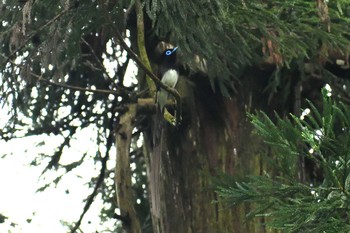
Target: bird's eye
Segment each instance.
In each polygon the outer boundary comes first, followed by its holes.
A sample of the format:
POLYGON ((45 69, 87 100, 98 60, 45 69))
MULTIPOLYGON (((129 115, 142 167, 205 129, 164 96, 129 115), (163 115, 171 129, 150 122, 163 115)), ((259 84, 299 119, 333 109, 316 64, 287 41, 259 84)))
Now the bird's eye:
POLYGON ((172 51, 170 50, 168 50, 164 53, 168 56, 172 54, 172 51))

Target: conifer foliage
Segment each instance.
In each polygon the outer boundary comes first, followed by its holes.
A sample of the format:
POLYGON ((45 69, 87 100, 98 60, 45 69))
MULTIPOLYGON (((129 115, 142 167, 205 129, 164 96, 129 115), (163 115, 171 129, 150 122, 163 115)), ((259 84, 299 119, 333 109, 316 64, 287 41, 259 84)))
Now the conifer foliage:
MULTIPOLYGON (((287 121, 278 117, 276 124, 262 112, 250 117, 258 132, 271 146, 275 159, 275 170, 259 177, 249 177, 247 181, 237 181, 233 187, 221 187, 218 192, 233 204, 244 202, 258 202, 258 208, 251 212, 251 216, 264 215, 268 225, 275 228, 301 232, 307 229, 318 231, 348 230, 348 196, 350 180, 348 176, 350 111, 347 106, 350 97, 343 85, 349 75, 349 51, 350 13, 349 0, 317 0, 313 1, 299 0, 215 0, 129 0, 0 0, 0 82, 1 106, 6 106, 9 111, 9 121, 0 131, 0 138, 4 140, 33 135, 60 136, 63 142, 49 153, 35 156, 31 165, 47 164, 44 173, 54 169, 58 170, 53 181, 38 190, 43 192, 49 185, 59 183, 63 175, 73 171, 88 161, 93 161, 98 174, 91 177, 91 194, 86 199, 82 213, 75 223, 68 223, 72 232, 77 232, 85 215, 95 198, 100 195, 104 203, 101 213, 101 222, 113 220, 116 224, 115 229, 130 225, 130 213, 139 221, 138 232, 152 232, 160 227, 152 226, 146 177, 147 157, 155 143, 145 142, 143 136, 151 132, 154 125, 150 119, 155 110, 153 95, 157 80, 150 69, 156 66, 156 45, 163 41, 178 46, 181 73, 190 80, 186 85, 197 88, 195 94, 205 89, 206 93, 200 93, 187 98, 189 105, 208 100, 216 108, 241 97, 238 91, 253 89, 241 85, 247 71, 254 69, 273 74, 263 89, 270 96, 269 103, 277 90, 282 91, 285 99, 290 98, 294 83, 307 82, 319 82, 323 84, 327 78, 334 89, 334 96, 343 98, 345 104, 334 103, 325 95, 322 111, 310 103, 311 114, 300 120, 297 114, 292 115, 292 121, 287 121), (120 180, 127 179, 131 182, 125 185, 133 195, 125 195, 128 202, 129 214, 116 215, 115 169, 107 165, 115 144, 115 134, 123 142, 129 134, 130 143, 124 149, 131 172, 128 177, 120 176, 120 180), (78 160, 67 165, 61 162, 64 152, 74 142, 76 134, 89 128, 96 144, 93 151, 85 151, 78 160), (119 133, 121 119, 126 119, 131 108, 135 110, 127 134, 119 133), (133 61, 138 65, 139 71, 137 75, 132 75, 128 71, 133 61), (312 174, 301 166, 305 161, 312 163, 312 174), (340 75, 326 67, 335 65, 338 72, 338 62, 342 67, 340 75), (145 112, 139 111, 142 102, 145 112), (332 54, 341 54, 333 60, 332 54), (223 101, 223 96, 232 98, 223 101), (339 83, 338 75, 344 79, 339 83), (134 81, 127 83, 131 76, 134 81)), ((219 116, 225 126, 240 127, 239 123, 230 121, 246 114, 236 113, 231 117, 219 116)), ((189 216, 198 219, 188 224, 199 224, 198 210, 186 207, 189 216)), ((264 99, 259 96, 240 104, 237 109, 251 106, 251 100, 264 99)), ((205 169, 203 156, 197 156, 202 159, 192 169, 205 169)), ((208 115, 197 117, 205 123, 214 121, 204 119, 213 113, 209 108, 208 115)), ((213 228, 224 224, 221 218, 210 224, 213 228)), ((201 129, 188 130, 192 133, 212 133, 201 129)), ((232 154, 222 156, 233 163, 232 154)), ((206 125, 195 122, 187 128, 206 125)), ((200 143, 194 141, 191 145, 198 148, 200 143)), ((166 154, 170 158, 174 158, 168 153, 177 153, 175 149, 166 154)), ((200 182, 203 186, 208 184, 200 177, 200 182)), ((187 151, 208 151, 202 148, 187 151)), ((225 131, 222 135, 236 137, 225 131)), ((189 106, 194 112, 199 113, 196 108, 189 106)), ((210 138, 203 134, 199 139, 210 138)), ((172 128, 175 136, 179 132, 172 128)), ((185 198, 191 199, 190 192, 185 198)), ((195 171, 198 176, 204 173, 195 171)), ((197 157, 184 155, 192 159, 197 157)))
POLYGON ((271 154, 275 155, 271 164, 274 171, 266 171, 260 176, 250 176, 243 180, 239 180, 227 186, 220 186, 217 191, 229 205, 234 205, 245 202, 254 203, 255 208, 249 213, 247 217, 265 217, 267 226, 275 229, 284 230, 288 232, 348 232, 350 228, 349 218, 350 164, 350 107, 333 99, 328 95, 332 94, 323 88, 323 107, 321 111, 317 110, 314 105, 310 104, 305 116, 299 117, 292 115, 290 120, 278 117, 275 124, 267 115, 261 112, 250 116, 256 131, 271 148, 271 154), (298 161, 306 161, 312 162, 318 176, 307 174, 305 179, 301 179, 298 161))

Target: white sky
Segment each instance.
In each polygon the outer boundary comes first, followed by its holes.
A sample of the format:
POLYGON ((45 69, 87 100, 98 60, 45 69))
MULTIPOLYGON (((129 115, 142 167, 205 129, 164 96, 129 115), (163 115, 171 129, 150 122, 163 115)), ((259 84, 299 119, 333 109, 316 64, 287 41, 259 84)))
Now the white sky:
MULTIPOLYGON (((0 213, 10 218, 4 224, 0 224, 0 232, 43 233, 61 233, 69 231, 60 222, 60 220, 71 222, 77 221, 83 209, 83 205, 82 201, 93 191, 83 184, 90 181, 91 176, 99 173, 94 167, 93 162, 84 164, 84 167, 75 169, 70 173, 66 174, 57 187, 52 186, 44 192, 36 193, 37 189, 46 183, 43 179, 38 178, 48 162, 46 160, 39 167, 30 167, 28 165, 38 153, 50 151, 54 145, 58 145, 61 140, 57 137, 32 136, 25 138, 12 140, 8 142, 0 141, 0 156, 6 154, 8 155, 0 160, 0 182, 1 186, 0 197, 0 213), (33 145, 45 139, 45 145, 37 148, 33 145), (10 221, 18 225, 13 229, 10 225, 10 221), (25 219, 34 219, 29 224, 25 219), (64 193, 68 188, 69 194, 64 193), (33 217, 33 212, 37 212, 33 217), (81 178, 76 177, 80 174, 81 178)), ((102 205, 101 201, 97 199, 97 203, 93 204, 86 216, 83 226, 84 232, 95 232, 99 229, 98 214, 102 205), (87 224, 86 221, 91 221, 91 224, 87 224)), ((85 146, 91 144, 89 138, 83 135, 90 135, 83 132, 79 136, 78 143, 64 153, 63 160, 67 162, 83 154, 78 144, 84 145, 84 149, 90 150, 85 146)), ((46 176, 48 180, 54 177, 53 174, 46 176)), ((108 166, 113 166, 113 158, 108 166)))
MULTIPOLYGON (((47 188, 44 192, 36 193, 37 189, 56 177, 57 172, 55 171, 43 176, 47 180, 39 179, 41 173, 49 161, 49 159, 43 160, 41 165, 36 167, 28 165, 39 153, 52 154, 53 149, 63 141, 62 136, 33 136, 19 139, 15 139, 7 142, 0 140, 0 214, 9 218, 2 224, 0 224, 0 233, 6 232, 10 233, 64 233, 69 232, 68 228, 64 227, 60 220, 71 223, 76 222, 79 218, 83 210, 84 203, 81 202, 89 196, 92 192, 85 184, 89 182, 92 176, 96 176, 99 172, 91 159, 82 166, 65 175, 56 187, 47 188), (36 145, 44 140, 45 144, 37 147, 36 145), (10 226, 11 222, 18 224, 14 227, 10 226), (68 188, 70 194, 65 194, 68 188), (25 220, 32 219, 30 223, 25 220)), ((60 162, 67 164, 79 160, 85 151, 94 156, 96 149, 96 144, 91 136, 94 137, 93 128, 88 128, 75 134, 76 139, 71 141, 71 147, 64 150, 60 162)), ((103 227, 100 224, 98 215, 102 207, 102 202, 100 198, 97 198, 92 205, 83 220, 81 227, 84 233, 89 233, 102 232, 105 228, 115 229, 115 221, 108 222, 103 227)), ((137 66, 132 62, 130 62, 126 72, 126 77, 124 80, 124 85, 129 87, 132 83, 136 83, 135 75, 137 72, 137 66)), ((8 120, 6 105, 4 106, 0 101, 0 130, 8 120)), ((117 65, 115 61, 110 61, 105 58, 103 62, 109 75, 113 77, 115 73, 114 67, 117 65)), ((106 167, 112 169, 115 165, 115 150, 112 149, 112 153, 106 167)), ((111 43, 107 42, 107 53, 110 49, 111 43)), ((125 43, 130 43, 127 39, 125 43)), ((99 149, 103 152, 103 147, 99 149)))

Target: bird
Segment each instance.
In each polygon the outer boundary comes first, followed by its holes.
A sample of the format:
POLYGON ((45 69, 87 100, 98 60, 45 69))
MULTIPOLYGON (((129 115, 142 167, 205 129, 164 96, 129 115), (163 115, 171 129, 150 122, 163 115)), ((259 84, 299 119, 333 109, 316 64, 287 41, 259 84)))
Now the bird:
MULTIPOLYGON (((157 92, 157 96, 156 100, 157 104, 157 112, 153 122, 154 126, 153 137, 153 155, 150 161, 150 180, 151 180, 149 184, 151 192, 152 207, 152 211, 155 216, 160 216, 161 213, 160 208, 160 195, 161 173, 162 156, 163 148, 163 140, 167 140, 164 134, 165 123, 164 118, 164 109, 166 104, 169 97, 169 93, 165 90, 160 87, 157 92)), ((158 76, 163 84, 172 88, 176 87, 179 77, 179 73, 177 68, 176 59, 176 54, 178 47, 175 47, 171 49, 167 49, 162 53, 158 62, 158 76)))
MULTIPOLYGON (((161 76, 161 82, 167 86, 174 88, 178 82, 179 74, 176 63, 176 54, 178 47, 173 48, 165 50, 162 55, 161 58, 158 71, 159 75, 160 78, 161 76)), ((169 93, 165 90, 161 88, 160 88, 157 93, 157 103, 159 107, 160 112, 163 113, 164 111, 165 106, 169 97, 169 93)))
MULTIPOLYGON (((179 77, 179 73, 177 68, 176 59, 176 54, 178 47, 173 47, 175 48, 167 49, 160 54, 158 62, 158 70, 157 74, 163 84, 169 87, 174 88, 178 81, 179 77)), ((170 94, 162 88, 158 87, 156 98, 156 113, 153 124, 154 122, 155 129, 153 133, 153 144, 155 147, 162 144, 161 142, 162 138, 162 134, 164 125, 164 112, 166 104, 170 94)))

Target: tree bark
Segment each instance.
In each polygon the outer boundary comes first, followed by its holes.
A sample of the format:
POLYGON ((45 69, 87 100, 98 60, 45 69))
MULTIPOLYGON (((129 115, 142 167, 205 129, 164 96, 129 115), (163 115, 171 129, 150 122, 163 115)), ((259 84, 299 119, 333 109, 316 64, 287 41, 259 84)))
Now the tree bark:
POLYGON ((184 106, 183 123, 178 129, 164 123, 161 148, 151 148, 152 142, 151 135, 145 136, 148 154, 148 172, 150 191, 151 208, 154 233, 182 233, 245 232, 264 232, 258 221, 246 221, 245 216, 249 211, 248 205, 231 208, 222 205, 213 189, 213 177, 223 173, 241 177, 247 174, 260 174, 262 167, 261 156, 263 149, 261 141, 251 134, 252 128, 246 117, 246 111, 254 108, 263 106, 267 101, 264 100, 263 87, 265 83, 261 82, 261 74, 247 74, 242 83, 242 89, 231 99, 225 98, 213 92, 209 84, 196 79, 194 88, 182 80, 177 88, 184 98, 184 106))

